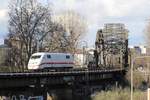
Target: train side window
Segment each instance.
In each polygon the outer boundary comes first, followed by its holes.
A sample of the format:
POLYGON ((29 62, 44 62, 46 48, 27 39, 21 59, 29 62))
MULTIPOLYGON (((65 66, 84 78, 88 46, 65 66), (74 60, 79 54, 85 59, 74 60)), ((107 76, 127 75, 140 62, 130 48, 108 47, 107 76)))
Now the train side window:
POLYGON ((68 55, 66 55, 66 59, 70 59, 70 56, 68 55))
POLYGON ((47 55, 47 58, 50 59, 51 57, 51 55, 47 55))

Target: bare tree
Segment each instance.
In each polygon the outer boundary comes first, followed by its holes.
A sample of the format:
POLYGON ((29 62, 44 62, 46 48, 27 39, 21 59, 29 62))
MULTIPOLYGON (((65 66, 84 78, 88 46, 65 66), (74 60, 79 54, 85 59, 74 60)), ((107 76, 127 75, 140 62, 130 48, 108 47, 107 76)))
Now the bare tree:
POLYGON ((47 34, 47 35, 44 39, 44 44, 42 45, 46 45, 43 47, 45 47, 45 51, 54 52, 67 52, 68 51, 67 47, 68 45, 67 44, 67 40, 65 34, 66 34, 64 28, 62 27, 63 26, 57 23, 55 23, 52 25, 53 29, 51 32, 52 33, 47 34))
POLYGON ((62 26, 64 30, 65 34, 62 35, 65 41, 66 43, 67 41, 66 45, 65 45, 68 51, 74 53, 76 50, 80 40, 82 39, 82 36, 84 36, 86 32, 87 28, 87 24, 85 20, 85 18, 84 20, 82 16, 77 13, 71 10, 69 11, 67 11, 56 17, 56 22, 60 23, 62 26))
POLYGON ((14 52, 10 52, 10 53, 14 58, 14 60, 12 61, 13 57, 10 61, 9 59, 8 61, 14 62, 9 64, 20 67, 21 70, 23 65, 26 69, 26 67, 31 54, 37 51, 41 51, 60 52, 69 52, 74 53, 78 44, 79 41, 84 34, 86 30, 86 24, 85 22, 80 15, 72 11, 65 13, 58 18, 58 22, 53 22, 51 17, 52 13, 51 9, 48 6, 40 4, 37 0, 14 0, 10 5, 10 10, 9 15, 10 19, 9 22, 9 26, 8 45, 12 47, 12 51, 16 51, 14 52))
POLYGON ((10 17, 9 24, 9 32, 8 39, 11 40, 10 43, 12 46, 16 46, 17 49, 19 54, 16 56, 19 56, 18 59, 21 59, 19 65, 22 66, 27 66, 28 61, 32 53, 33 53, 38 49, 36 49, 39 44, 37 44, 43 42, 44 38, 48 33, 52 31, 51 27, 49 26, 53 23, 51 20, 51 11, 48 6, 40 4, 37 0, 15 0, 10 4, 10 8, 9 17, 10 17), (15 41, 15 43, 11 42, 14 41, 15 41), (48 26, 50 27, 47 27, 48 26))

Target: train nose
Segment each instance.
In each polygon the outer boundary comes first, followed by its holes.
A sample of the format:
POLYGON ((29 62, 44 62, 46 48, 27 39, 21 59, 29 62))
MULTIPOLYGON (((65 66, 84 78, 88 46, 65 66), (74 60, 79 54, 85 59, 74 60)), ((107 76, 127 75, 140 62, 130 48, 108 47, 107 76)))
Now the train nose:
POLYGON ((38 69, 39 67, 40 61, 38 60, 34 61, 36 60, 30 60, 28 64, 28 69, 38 69))
POLYGON ((32 62, 28 64, 28 69, 38 69, 39 67, 39 63, 35 62, 32 62))
POLYGON ((29 71, 31 69, 39 69, 39 65, 29 64, 28 67, 29 71))

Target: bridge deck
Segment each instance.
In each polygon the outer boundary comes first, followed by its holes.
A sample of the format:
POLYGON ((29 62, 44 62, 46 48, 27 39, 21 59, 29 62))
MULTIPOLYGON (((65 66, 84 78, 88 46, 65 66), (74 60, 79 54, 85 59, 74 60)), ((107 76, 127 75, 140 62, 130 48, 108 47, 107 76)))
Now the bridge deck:
POLYGON ((4 78, 15 77, 36 77, 41 76, 39 77, 44 76, 63 76, 61 75, 66 76, 72 76, 79 75, 88 74, 107 73, 119 72, 123 72, 126 70, 118 68, 117 68, 115 69, 101 69, 87 70, 89 69, 81 70, 74 70, 66 71, 62 71, 52 72, 54 71, 50 72, 4 72, 2 73, 1 71, 0 76, 0 78, 4 78))
POLYGON ((8 73, 0 73, 0 89, 5 88, 19 88, 24 87, 24 88, 32 86, 37 87, 44 86, 51 87, 64 86, 70 84, 84 84, 87 82, 89 82, 91 84, 96 82, 100 82, 101 83, 106 80, 110 81, 111 80, 117 80, 124 75, 125 70, 121 69, 100 69, 90 70, 87 69, 83 70, 74 70, 68 71, 50 72, 22 72, 14 73, 15 72, 8 73))

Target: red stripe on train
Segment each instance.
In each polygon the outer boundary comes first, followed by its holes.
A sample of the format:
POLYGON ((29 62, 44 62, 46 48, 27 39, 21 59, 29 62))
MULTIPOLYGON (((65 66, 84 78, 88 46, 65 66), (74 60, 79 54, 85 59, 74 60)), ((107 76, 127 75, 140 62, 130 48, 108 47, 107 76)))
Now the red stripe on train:
POLYGON ((75 64, 72 62, 46 62, 39 65, 50 64, 75 64))

